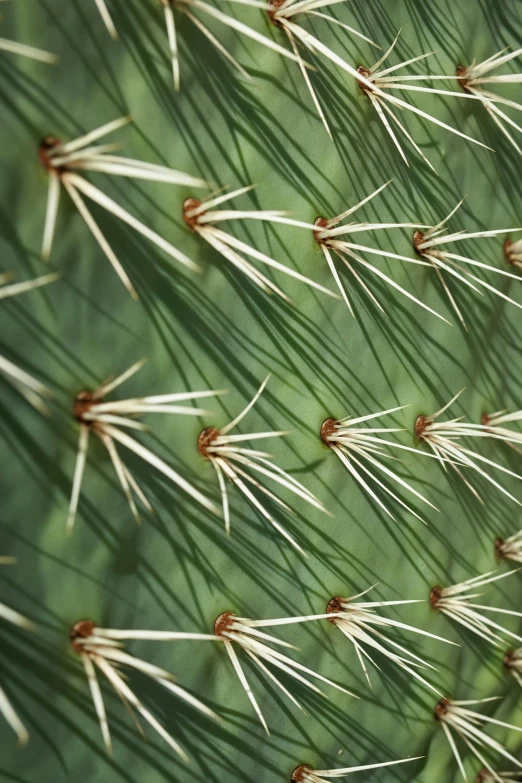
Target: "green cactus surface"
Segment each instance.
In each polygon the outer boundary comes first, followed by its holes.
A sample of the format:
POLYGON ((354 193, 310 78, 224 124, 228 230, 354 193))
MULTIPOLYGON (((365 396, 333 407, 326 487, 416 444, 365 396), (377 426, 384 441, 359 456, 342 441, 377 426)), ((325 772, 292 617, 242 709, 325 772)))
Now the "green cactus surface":
MULTIPOLYGON (((382 632, 436 668, 417 670, 444 696, 457 701, 503 697, 474 709, 516 728, 487 723, 482 729, 522 762, 522 689, 503 662, 507 649, 521 645, 504 635, 496 647, 429 606, 429 591, 499 569, 499 575, 517 564, 496 556, 495 542, 520 530, 522 455, 502 440, 467 438, 465 446, 512 473, 479 463, 514 499, 473 470, 461 468, 480 500, 448 463, 390 447, 385 465, 438 509, 427 505, 385 474, 374 471, 384 485, 423 519, 416 518, 378 486, 373 489, 393 520, 354 478, 320 436, 323 421, 405 407, 363 426, 401 429, 383 437, 429 455, 429 447, 415 436, 416 419, 435 412, 466 387, 444 416, 480 424, 483 413, 522 409, 521 281, 477 268, 470 270, 514 303, 484 288, 476 292, 453 276, 443 277, 467 325, 463 327, 434 268, 363 253, 365 259, 441 317, 427 311, 362 265, 355 269, 382 306, 383 313, 334 253, 354 314, 342 300, 252 260, 292 301, 264 292, 185 224, 182 204, 219 188, 257 186, 219 209, 288 211, 288 217, 309 224, 339 215, 389 181, 390 185, 344 222, 437 224, 466 196, 449 224, 449 232, 513 229, 512 233, 461 242, 453 251, 518 277, 519 270, 504 257, 504 240, 522 237, 522 158, 478 100, 414 92, 394 94, 492 149, 482 148, 398 107, 395 112, 435 172, 402 136, 407 166, 354 77, 320 55, 301 50, 334 139, 324 129, 297 64, 207 16, 204 21, 251 78, 241 75, 176 6, 181 86, 175 93, 163 9, 156 0, 106 0, 119 38, 111 39, 94 0, 12 0, 1 5, 0 36, 59 55, 54 65, 0 51, 0 273, 13 272, 17 283, 56 271, 61 277, 50 285, 0 302, 0 353, 50 389, 48 416, 33 408, 0 373, 1 499, 0 555, 16 557, 16 563, 0 568, 0 600, 36 623, 32 632, 0 620, 0 682, 31 738, 22 749, 8 724, 0 719, 0 780, 18 783, 222 783, 289 783, 296 766, 332 769, 419 757, 412 762, 353 774, 352 781, 455 783, 463 777, 434 709, 440 697, 377 651, 367 663, 370 687, 351 642, 328 620, 263 629, 299 650, 277 649, 357 696, 317 682, 327 699, 271 668, 304 709, 300 710, 244 655, 240 660, 271 734, 264 732, 222 644, 200 640, 129 640, 124 650, 177 676, 175 681, 219 715, 217 723, 138 672, 130 671, 129 687, 191 758, 187 765, 141 717, 144 740, 114 690, 99 676, 112 737, 113 757, 106 753, 83 666, 69 639, 70 626, 85 618, 104 628, 213 633, 215 619, 225 611, 256 620, 323 614, 330 599, 374 589, 363 601, 422 600, 380 610, 383 615, 454 643, 397 629, 382 632), (189 403, 213 410, 214 416, 146 415, 149 432, 131 433, 220 509, 221 496, 217 473, 196 447, 203 428, 225 426, 249 402, 269 374, 267 388, 234 432, 285 431, 282 437, 239 445, 269 451, 275 463, 317 497, 329 514, 266 479, 266 486, 294 510, 292 514, 252 489, 308 556, 298 553, 229 482, 230 527, 151 466, 121 446, 120 453, 155 510, 140 507, 141 525, 135 522, 104 443, 92 436, 74 528, 65 532, 80 430, 72 411, 75 395, 121 373, 144 357, 148 361, 110 400, 214 389, 229 393, 189 403), (130 297, 66 192, 62 193, 52 253, 46 264, 40 258, 48 185, 38 150, 44 136, 70 140, 128 114, 133 120, 99 143, 119 143, 118 155, 173 168, 209 182, 208 190, 86 171, 84 177, 191 259, 202 271, 187 269, 109 212, 85 200, 139 295, 130 297)), ((522 47, 520 4, 517 0, 397 0, 371 3, 350 0, 322 10, 388 49, 400 29, 400 37, 384 68, 435 51, 400 73, 455 75, 457 66, 483 61, 504 47, 522 47)), ((234 237, 337 294, 339 290, 312 230, 279 223, 233 220, 219 225, 234 237)), ((327 20, 311 16, 299 23, 352 66, 370 66, 380 55, 375 47, 327 20)), ((353 234, 350 241, 417 260, 411 227, 353 234)), ((291 51, 287 37, 263 9, 215 1, 217 7, 291 51)), ((478 603, 519 612, 522 577, 516 574, 478 590, 478 603)), ((454 733, 469 781, 485 766, 454 733)), ((480 749, 495 772, 516 767, 493 748, 480 749)), ((520 617, 488 613, 505 630, 521 633, 520 617)), ((502 96, 520 101, 519 83, 494 88, 502 96)), ((465 94, 457 80, 424 84, 465 94)), ((498 73, 521 73, 522 54, 498 73)), ((521 114, 503 105, 515 123, 521 114)))

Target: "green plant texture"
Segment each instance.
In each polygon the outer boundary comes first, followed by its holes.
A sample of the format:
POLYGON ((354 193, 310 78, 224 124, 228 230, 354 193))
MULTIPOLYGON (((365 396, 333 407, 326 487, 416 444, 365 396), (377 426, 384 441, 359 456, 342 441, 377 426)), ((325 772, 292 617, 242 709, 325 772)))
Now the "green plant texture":
MULTIPOLYGON (((435 668, 414 669, 444 696, 456 700, 500 699, 471 708, 513 727, 487 723, 481 729, 522 762, 521 687, 503 662, 506 651, 520 645, 501 632, 496 646, 429 605, 429 591, 490 572, 505 573, 517 563, 496 556, 495 540, 516 534, 520 525, 522 456, 499 437, 464 437, 458 442, 505 470, 477 461, 483 472, 430 458, 429 445, 415 435, 415 423, 464 391, 438 420, 459 418, 478 426, 484 413, 522 409, 519 269, 505 260, 504 241, 520 239, 522 157, 479 100, 468 99, 460 81, 409 82, 463 95, 395 91, 394 95, 487 146, 481 147, 397 106, 393 109, 423 155, 395 129, 410 166, 401 157, 360 82, 319 52, 300 49, 333 138, 326 133, 298 64, 212 18, 200 16, 248 75, 238 72, 174 3, 181 85, 175 93, 163 7, 155 0, 106 0, 119 38, 111 39, 94 0, 12 0, 1 5, 0 36, 59 55, 54 65, 0 51, 0 273, 12 272, 17 283, 57 271, 60 278, 42 288, 0 301, 0 353, 53 392, 44 416, 0 373, 1 555, 17 561, 0 569, 0 601, 32 620, 34 632, 0 620, 0 682, 31 738, 21 749, 8 722, 0 720, 0 780, 18 783, 161 783, 288 783, 299 764, 326 770, 412 758, 411 762, 352 774, 350 781, 456 783, 463 775, 434 709, 440 697, 384 655, 373 650, 367 680, 353 644, 327 619, 262 629, 299 649, 276 648, 354 695, 317 681, 326 698, 276 668, 268 666, 304 709, 300 710, 240 649, 237 654, 271 734, 265 732, 222 644, 203 640, 128 640, 124 650, 177 676, 175 681, 220 716, 216 722, 141 673, 121 666, 130 688, 191 759, 188 764, 138 715, 145 739, 110 684, 98 673, 112 738, 113 754, 107 754, 82 663, 69 638, 70 627, 85 618, 104 628, 213 634, 216 617, 225 611, 256 620, 323 614, 330 599, 374 589, 360 601, 421 601, 379 609, 379 614, 454 643, 396 628, 381 631, 435 668), (332 219, 388 183, 387 187, 343 222, 437 225, 466 196, 448 224, 448 232, 509 231, 463 241, 447 249, 512 275, 465 267, 501 294, 441 271, 462 321, 434 267, 355 250, 418 302, 354 259, 358 280, 331 251, 351 304, 250 259, 292 301, 268 294, 186 224, 182 204, 221 188, 257 187, 216 209, 280 210, 310 226, 319 217, 332 219), (80 433, 73 412, 74 396, 120 374, 143 357, 147 363, 108 399, 211 390, 229 393, 181 404, 209 409, 214 415, 145 415, 148 433, 125 429, 221 511, 219 476, 196 445, 204 427, 224 427, 248 404, 268 375, 266 389, 233 433, 286 432, 282 437, 236 444, 269 452, 275 464, 317 497, 327 513, 259 473, 251 475, 292 508, 287 511, 253 485, 249 489, 306 554, 297 551, 227 478, 231 534, 220 517, 139 456, 118 445, 119 452, 154 509, 137 501, 141 524, 136 524, 103 440, 92 435, 73 529, 65 530, 80 433), (138 295, 133 300, 63 187, 50 260, 40 260, 49 177, 38 156, 42 138, 71 140, 125 115, 132 120, 99 142, 122 145, 114 154, 175 169, 208 182, 208 189, 84 171, 80 174, 198 265, 199 273, 181 264, 98 204, 84 199, 138 295), (367 462, 378 481, 371 495, 319 435, 324 420, 361 416, 398 409, 361 427, 398 429, 380 436, 416 451, 384 447, 393 460, 371 454, 431 504, 367 462)), ((387 49, 402 30, 385 68, 434 52, 399 73, 447 75, 522 42, 519 0, 347 1, 321 10, 387 49)), ((312 229, 268 220, 230 220, 217 227, 333 293, 340 291, 312 229)), ((384 53, 339 25, 311 15, 296 21, 352 67, 369 66, 384 53)), ((351 233, 348 241, 417 261, 412 227, 351 233)), ((291 52, 289 40, 263 8, 215 1, 217 7, 291 52)), ((479 588, 477 603, 517 613, 522 596, 520 573, 479 588)), ((485 765, 454 732, 468 780, 473 781, 485 765)), ((494 771, 517 768, 491 746, 478 748, 494 771)), ((514 634, 521 632, 520 617, 490 613, 486 616, 514 634)), ((519 83, 490 85, 497 95, 520 101, 519 83)), ((497 70, 503 74, 520 72, 521 56, 497 70)), ((515 123, 521 114, 501 105, 515 123)))

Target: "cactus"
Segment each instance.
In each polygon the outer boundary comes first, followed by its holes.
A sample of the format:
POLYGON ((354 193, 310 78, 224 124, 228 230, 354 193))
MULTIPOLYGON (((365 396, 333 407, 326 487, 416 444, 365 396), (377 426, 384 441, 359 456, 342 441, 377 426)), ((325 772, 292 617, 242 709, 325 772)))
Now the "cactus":
POLYGON ((0 776, 7 781, 202 781, 310 783, 339 778, 419 783, 520 780, 522 763, 520 583, 522 489, 520 359, 522 234, 520 123, 521 27, 517 2, 397 2, 386 4, 180 0, 90 0, 75 2, 13 0, 2 8, 0 51, 2 198, 1 324, 2 535, 0 556, 0 776))

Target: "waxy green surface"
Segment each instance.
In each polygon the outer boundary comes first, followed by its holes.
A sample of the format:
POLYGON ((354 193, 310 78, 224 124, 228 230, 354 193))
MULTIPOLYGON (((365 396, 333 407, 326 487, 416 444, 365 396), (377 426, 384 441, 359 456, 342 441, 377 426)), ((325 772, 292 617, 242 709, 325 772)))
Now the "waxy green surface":
MULTIPOLYGON (((1 350, 52 388, 56 395, 49 420, 34 412, 8 384, 1 383, 1 554, 16 555, 19 564, 1 570, 0 599, 31 616, 40 626, 36 636, 3 626, 0 653, 1 679, 32 737, 22 751, 7 724, 0 722, 0 778, 21 783, 46 781, 287 783, 299 762, 325 768, 420 756, 424 759, 353 780, 452 782, 460 778, 448 745, 432 714, 437 698, 380 658, 369 689, 350 643, 329 623, 283 628, 278 635, 299 647, 298 660, 360 695, 358 701, 325 686, 328 702, 292 684, 307 713, 302 714, 253 671, 247 672, 272 733, 265 736, 221 646, 212 642, 128 643, 128 650, 169 670, 224 718, 217 726, 153 684, 132 674, 132 687, 190 754, 188 767, 148 727, 144 743, 115 693, 104 689, 114 745, 113 760, 105 754, 84 673, 68 642, 68 626, 85 616, 106 627, 212 632, 215 617, 225 609, 258 619, 322 612, 331 596, 354 594, 375 583, 374 600, 426 598, 432 585, 453 583, 495 568, 494 538, 520 529, 520 508, 477 477, 484 505, 433 460, 404 454, 400 473, 441 510, 420 506, 428 527, 395 506, 396 524, 379 512, 317 436, 323 419, 410 405, 382 426, 404 426, 403 442, 412 446, 415 417, 438 409, 463 386, 468 387, 451 411, 477 423, 483 411, 520 408, 520 311, 498 299, 452 286, 468 323, 468 334, 458 325, 431 270, 398 262, 375 263, 455 325, 449 326, 367 276, 390 318, 384 318, 346 277, 357 318, 352 318, 343 304, 279 274, 275 279, 295 301, 295 308, 260 293, 184 226, 180 207, 191 192, 179 187, 92 175, 91 180, 202 265, 200 276, 185 271, 108 214, 92 209, 138 290, 141 302, 133 303, 65 195, 50 266, 64 274, 61 282, 1 305, 1 350), (303 560, 232 490, 232 536, 227 539, 222 524, 137 459, 126 460, 158 512, 135 525, 102 444, 92 441, 76 527, 68 538, 65 527, 78 435, 71 409, 74 394, 146 357, 146 367, 119 391, 121 397, 213 388, 231 391, 213 402, 213 420, 149 416, 152 433, 141 438, 219 503, 217 477, 196 451, 197 434, 207 424, 223 425, 244 406, 270 371, 270 385, 240 431, 283 429, 292 434, 269 445, 278 465, 289 470, 327 505, 331 519, 292 497, 297 514, 284 522, 310 556, 303 560)), ((216 24, 220 39, 255 78, 251 84, 239 78, 184 18, 179 20, 182 91, 174 95, 161 7, 149 0, 110 3, 121 41, 112 43, 92 2, 16 0, 3 8, 2 35, 56 52, 61 62, 54 67, 0 54, 0 271, 14 270, 19 280, 44 273, 39 257, 48 182, 36 156, 40 138, 49 133, 68 139, 130 112, 135 122, 115 135, 128 156, 156 162, 232 187, 257 183, 258 189, 236 202, 237 208, 289 209, 301 221, 338 214, 390 179, 394 182, 360 214, 360 220, 436 223, 467 193, 452 227, 469 231, 521 226, 520 187, 521 162, 478 104, 412 94, 415 104, 497 150, 491 153, 402 112, 400 117, 440 173, 435 177, 409 147, 410 169, 403 165, 367 99, 348 76, 321 60, 313 77, 336 141, 327 138, 296 66, 216 24)), ((436 48, 437 53, 411 72, 454 73, 455 66, 521 43, 518 2, 400 2, 338 5, 332 12, 386 47, 403 28, 390 65, 436 48)), ((494 649, 435 613, 425 603, 389 615, 459 643, 459 647, 405 634, 401 639, 439 669, 426 675, 447 696, 463 699, 502 695, 494 716, 522 727, 519 687, 502 667, 503 648, 494 649)), ((307 230, 240 223, 229 227, 236 236, 335 290, 321 251, 307 230)), ((377 60, 376 50, 324 22, 303 23, 354 66, 377 60)), ((518 609, 522 577, 518 574, 487 590, 484 603, 518 609)), ((466 253, 503 269, 502 238, 466 244, 466 253)), ((376 246, 413 256, 409 231, 381 232, 376 246)), ((504 445, 479 444, 483 454, 521 472, 521 457, 504 445)), ((238 16, 283 43, 258 10, 239 9, 238 16)), ((487 281, 522 303, 521 284, 491 275, 487 281)), ((486 729, 517 755, 521 735, 497 728, 486 729)), ((497 473, 496 477, 522 501, 522 484, 497 473)), ((467 753, 466 766, 472 781, 479 766, 467 753)))

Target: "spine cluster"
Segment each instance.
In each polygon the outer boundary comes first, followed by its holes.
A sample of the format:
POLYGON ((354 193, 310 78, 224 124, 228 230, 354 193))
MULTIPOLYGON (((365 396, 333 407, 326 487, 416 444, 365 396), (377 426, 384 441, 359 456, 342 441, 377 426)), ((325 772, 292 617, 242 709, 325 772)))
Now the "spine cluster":
MULTIPOLYGON (((104 123, 70 140, 48 134, 31 153, 48 185, 40 255, 42 263, 54 259, 68 229, 60 219, 67 198, 69 213, 79 217, 86 237, 106 260, 134 301, 145 298, 127 257, 109 240, 106 227, 119 222, 196 278, 208 272, 207 259, 219 259, 243 291, 276 301, 276 313, 305 311, 309 296, 316 296, 322 308, 343 305, 347 325, 358 313, 360 296, 393 335, 395 313, 409 303, 429 321, 467 333, 472 302, 484 294, 520 309, 522 304, 490 280, 519 283, 522 266, 522 228, 493 229, 476 221, 463 192, 436 215, 399 215, 395 222, 362 217, 399 186, 390 182, 352 194, 331 213, 311 219, 284 207, 247 209, 245 199, 254 198, 254 184, 233 188, 163 165, 122 155, 113 137, 133 119, 127 116, 104 123), (147 182, 168 192, 181 231, 161 232, 91 181, 101 176, 102 182, 147 182), (296 233, 307 238, 331 277, 327 287, 320 282, 318 269, 297 269, 282 247, 296 233), (446 301, 447 311, 432 307, 429 297, 398 283, 392 269, 420 268, 446 301), (236 237, 236 226, 247 232, 257 224, 279 240, 271 249, 236 237), (483 261, 486 245, 499 246, 499 266, 483 261), (395 237, 407 241, 410 253, 393 251, 395 237), (284 287, 285 281, 303 294, 292 298, 284 287), (189 247, 197 247, 203 261, 196 262, 189 247)), ((175 628, 107 628, 97 619, 76 619, 69 631, 70 648, 81 662, 106 751, 113 752, 106 685, 115 692, 136 720, 141 717, 185 763, 190 754, 138 690, 144 676, 209 720, 208 729, 226 720, 226 705, 210 705, 206 692, 198 695, 179 685, 171 672, 153 662, 157 642, 195 657, 208 641, 226 661, 229 680, 269 736, 272 718, 260 705, 261 681, 304 722, 309 709, 303 698, 328 697, 324 690, 342 692, 344 710, 354 700, 368 698, 368 690, 388 666, 438 701, 425 711, 427 719, 434 715, 460 773, 467 780, 464 753, 469 752, 481 783, 519 781, 522 762, 488 731, 496 726, 518 733, 522 728, 474 709, 502 697, 456 699, 444 692, 435 657, 440 643, 467 648, 474 638, 499 650, 513 692, 522 684, 522 636, 509 626, 522 612, 481 602, 482 588, 514 575, 518 568, 475 575, 469 567, 463 580, 447 586, 441 566, 441 581, 421 595, 368 601, 363 597, 378 586, 366 580, 360 593, 333 596, 316 590, 314 611, 309 596, 279 619, 242 616, 238 606, 229 606, 205 627, 183 632, 175 628), (329 641, 340 657, 353 654, 360 667, 362 687, 348 689, 338 677, 319 672, 293 642, 305 626, 329 641), (393 617, 396 605, 422 604, 425 626, 393 617), (435 612, 458 635, 459 643, 427 630, 435 612), (151 660, 126 650, 127 643, 151 643, 151 660), (495 765, 504 758, 516 771, 498 772, 495 765), (411 635, 434 647, 417 651, 411 635)), ((136 460, 153 480, 166 482, 202 513, 221 521, 230 546, 250 507, 296 569, 305 562, 312 571, 319 560, 304 520, 311 508, 330 518, 326 488, 316 494, 307 485, 312 466, 305 461, 300 479, 258 442, 278 443, 283 438, 297 449, 277 402, 280 379, 267 376, 243 408, 227 407, 223 396, 239 389, 169 390, 119 398, 120 387, 144 367, 141 359, 122 372, 115 354, 112 377, 81 387, 62 410, 59 389, 0 354, 0 373, 29 404, 48 417, 67 416, 79 435, 65 530, 70 535, 82 510, 82 483, 100 460, 91 443, 101 444, 134 521, 155 517, 154 505, 132 466, 136 460), (201 476, 175 461, 153 428, 154 414, 198 420, 198 435, 178 443, 180 453, 199 456, 201 476), (266 429, 247 424, 256 415, 267 422, 266 429), (198 407, 202 399, 210 400, 210 409, 198 407)), ((428 67, 435 52, 419 52, 398 63, 399 32, 388 48, 324 11, 339 0, 231 0, 248 13, 264 13, 270 36, 207 0, 161 0, 175 94, 190 81, 179 22, 190 23, 243 80, 254 79, 220 36, 220 29, 280 57, 303 80, 306 98, 333 143, 339 133, 320 75, 323 63, 356 92, 362 107, 366 102, 406 172, 438 173, 408 123, 417 118, 474 145, 478 159, 492 148, 415 104, 415 96, 453 102, 457 122, 460 106, 476 107, 518 157, 522 152, 516 134, 522 131, 510 114, 522 108, 503 88, 522 83, 522 74, 498 72, 522 54, 522 49, 499 51, 480 63, 473 55, 451 73, 428 67), (324 44, 311 21, 380 50, 377 62, 360 64, 324 44)), ((480 422, 448 411, 466 399, 460 390, 436 412, 409 413, 410 401, 391 398, 379 410, 370 399, 357 410, 329 411, 322 423, 304 422, 336 479, 335 494, 345 502, 360 493, 385 523, 435 524, 440 531, 452 520, 423 518, 436 511, 439 471, 457 480, 450 486, 488 513, 489 490, 520 507, 522 503, 503 479, 522 480, 522 472, 504 459, 521 457, 520 410, 484 411, 480 422), (433 484, 419 489, 410 464, 432 465, 433 484), (482 445, 496 447, 494 460, 482 445)), ((321 769, 301 758, 280 779, 308 783, 415 762, 423 757, 381 759, 379 748, 370 763, 321 769)), ((67 278, 68 268, 13 284, 8 273, 0 274, 0 299, 10 299, 67 278)), ((522 531, 510 530, 487 543, 497 561, 522 562, 522 531)), ((102 23, 117 47, 123 38, 116 2, 93 0, 102 23)), ((59 66, 56 56, 24 44, 0 38, 0 52, 59 66)), ((7 693, 0 686, 0 711, 22 745, 30 735, 7 693)), ((38 626, 15 609, 0 602, 0 620, 24 631, 39 632, 38 626)), ((402 596, 400 574, 382 574, 382 593, 389 594, 391 581, 402 596)), ((338 541, 347 541, 349 523, 338 518, 338 541)), ((13 558, 1 557, 0 565, 10 565, 13 558)), ((305 391, 314 398, 313 384, 305 391)))

